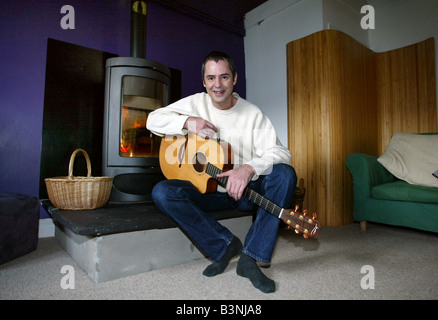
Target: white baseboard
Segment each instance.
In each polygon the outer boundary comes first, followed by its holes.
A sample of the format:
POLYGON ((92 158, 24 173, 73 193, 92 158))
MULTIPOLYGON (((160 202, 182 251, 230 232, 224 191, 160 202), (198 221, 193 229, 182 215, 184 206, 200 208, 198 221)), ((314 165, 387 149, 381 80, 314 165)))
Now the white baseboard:
POLYGON ((55 233, 55 226, 52 219, 50 218, 46 218, 44 219, 40 219, 39 222, 39 233, 38 238, 54 237, 55 233))

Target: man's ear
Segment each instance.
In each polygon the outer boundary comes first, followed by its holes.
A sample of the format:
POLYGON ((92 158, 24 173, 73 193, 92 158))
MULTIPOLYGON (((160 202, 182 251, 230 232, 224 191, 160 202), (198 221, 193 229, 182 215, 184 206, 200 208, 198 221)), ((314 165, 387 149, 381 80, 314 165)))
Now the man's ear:
POLYGON ((237 81, 237 80, 238 75, 236 71, 234 78, 233 85, 236 85, 237 81))

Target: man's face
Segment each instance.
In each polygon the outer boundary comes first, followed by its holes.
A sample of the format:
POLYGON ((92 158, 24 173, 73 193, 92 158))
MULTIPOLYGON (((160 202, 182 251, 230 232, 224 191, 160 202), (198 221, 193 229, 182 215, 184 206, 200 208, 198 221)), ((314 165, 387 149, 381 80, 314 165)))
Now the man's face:
POLYGON ((232 95, 234 86, 237 80, 237 73, 233 80, 232 74, 227 62, 223 60, 216 62, 213 60, 206 62, 203 83, 209 96, 212 98, 213 105, 219 109, 225 110, 230 108, 235 104, 235 99, 232 95))

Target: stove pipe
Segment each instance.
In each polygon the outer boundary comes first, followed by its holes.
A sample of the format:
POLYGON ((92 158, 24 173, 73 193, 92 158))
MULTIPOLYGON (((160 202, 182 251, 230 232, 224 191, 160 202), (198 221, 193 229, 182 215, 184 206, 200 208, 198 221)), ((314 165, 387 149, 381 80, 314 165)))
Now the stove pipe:
POLYGON ((131 20, 130 51, 131 57, 143 58, 146 59, 146 14, 147 8, 146 1, 132 1, 131 8, 131 20))

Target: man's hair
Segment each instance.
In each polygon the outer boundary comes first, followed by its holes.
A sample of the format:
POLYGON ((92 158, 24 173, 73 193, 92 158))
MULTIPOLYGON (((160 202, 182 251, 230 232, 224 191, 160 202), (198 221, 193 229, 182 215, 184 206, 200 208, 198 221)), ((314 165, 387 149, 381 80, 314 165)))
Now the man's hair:
POLYGON ((227 54, 223 52, 219 51, 211 51, 205 58, 202 64, 201 74, 202 78, 203 82, 204 81, 205 67, 206 63, 211 60, 215 61, 216 63, 220 60, 222 60, 228 62, 229 68, 232 74, 233 81, 235 79, 236 71, 234 63, 231 57, 227 54))

